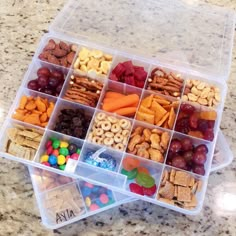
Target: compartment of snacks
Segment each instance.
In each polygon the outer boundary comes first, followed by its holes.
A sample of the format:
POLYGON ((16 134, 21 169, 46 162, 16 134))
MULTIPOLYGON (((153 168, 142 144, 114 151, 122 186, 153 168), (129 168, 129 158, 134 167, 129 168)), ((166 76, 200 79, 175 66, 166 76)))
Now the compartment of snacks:
POLYGON ((74 222, 92 215, 96 214, 124 203, 132 199, 126 196, 110 190, 104 187, 80 180, 71 178, 38 168, 29 167, 29 170, 37 201, 41 215, 43 224, 48 228, 55 229, 74 222))
MULTIPOLYGON (((2 137, 7 133, 8 123, 19 123, 40 127, 44 134, 37 150, 33 161, 25 161, 19 157, 14 157, 16 160, 58 173, 83 179, 126 194, 188 214, 195 214, 200 211, 205 193, 207 180, 209 174, 223 110, 223 106, 227 88, 225 81, 227 77, 229 62, 231 54, 227 47, 232 46, 233 22, 229 17, 234 14, 223 14, 217 11, 210 15, 208 11, 200 10, 201 17, 191 17, 198 12, 176 2, 169 3, 162 0, 154 3, 157 9, 161 8, 162 21, 153 21, 154 17, 149 17, 141 24, 132 24, 136 31, 130 33, 140 39, 138 48, 132 40, 129 49, 120 48, 127 40, 127 35, 121 27, 122 35, 117 39, 109 30, 114 28, 105 26, 106 32, 94 36, 92 32, 99 27, 90 27, 85 38, 75 20, 86 14, 86 21, 94 26, 95 22, 87 13, 92 9, 87 9, 83 13, 83 0, 76 2, 71 0, 53 24, 52 32, 44 36, 37 51, 3 128, 2 137), (203 187, 196 196, 198 200, 194 206, 180 207, 187 202, 195 201, 194 192, 189 193, 191 185, 186 184, 184 191, 188 192, 188 200, 184 200, 176 194, 182 191, 183 183, 178 183, 177 192, 172 199, 181 202, 173 205, 156 199, 162 187, 161 178, 165 172, 172 169, 185 173, 195 179, 190 178, 193 184, 203 181, 203 187), (180 50, 179 45, 187 45, 181 52, 187 59, 181 61, 178 56, 167 56, 170 52, 180 50), (183 41, 177 36, 188 26, 193 33, 183 41), (192 21, 196 18, 203 24, 210 24, 210 32, 192 21), (224 30, 224 37, 214 42, 213 35, 219 35, 219 26, 224 30), (181 13, 181 17, 169 17, 181 13), (59 24, 61 18, 65 20, 63 24, 59 24), (30 86, 32 78, 37 80, 30 86), (71 32, 72 27, 79 30, 71 32), (182 23, 180 19, 187 19, 182 23), (54 66, 58 71, 54 73, 54 66), (200 33, 193 30, 199 29, 200 33), (154 28, 159 30, 149 30, 154 28), (156 42, 157 37, 160 41, 156 42), (43 69, 38 68, 42 65, 43 69)), ((128 21, 135 18, 136 14, 141 14, 139 4, 130 1, 130 14, 122 16, 128 21)), ((120 6, 111 19, 120 19, 120 6)), ((0 153, 9 158, 13 158, 7 154, 5 149, 0 153)), ((153 0, 145 3, 153 9, 153 0)), ((106 15, 103 9, 99 9, 98 14, 106 15)))

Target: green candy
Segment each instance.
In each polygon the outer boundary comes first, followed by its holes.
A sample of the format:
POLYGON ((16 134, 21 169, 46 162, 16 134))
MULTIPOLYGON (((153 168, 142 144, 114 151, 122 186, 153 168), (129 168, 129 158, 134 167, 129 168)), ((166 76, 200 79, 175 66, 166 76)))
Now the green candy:
POLYGON ((53 149, 55 149, 59 148, 60 144, 60 141, 58 139, 54 139, 52 145, 53 149))
POLYGON ((67 156, 69 153, 68 149, 66 148, 60 148, 59 150, 59 154, 64 155, 62 156, 67 156))
POLYGON ((63 165, 59 165, 59 169, 62 170, 64 170, 66 166, 65 164, 63 165))
POLYGON ((127 171, 124 169, 121 170, 121 173, 125 175, 126 175, 129 180, 133 179, 137 176, 138 172, 137 168, 136 168, 131 171, 127 171))
POLYGON ((82 149, 77 149, 77 152, 75 153, 80 154, 81 150, 82 149))
POLYGON ((155 179, 151 176, 145 173, 139 172, 141 173, 138 173, 136 177, 136 181, 139 185, 144 187, 146 188, 150 188, 154 186, 155 184, 155 179))

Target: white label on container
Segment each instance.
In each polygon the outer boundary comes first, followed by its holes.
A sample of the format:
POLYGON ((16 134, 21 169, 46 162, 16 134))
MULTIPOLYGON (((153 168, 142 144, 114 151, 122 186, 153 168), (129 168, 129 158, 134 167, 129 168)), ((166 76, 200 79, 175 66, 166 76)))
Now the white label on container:
POLYGON ((70 172, 74 172, 76 168, 78 161, 71 158, 69 158, 66 164, 66 166, 65 171, 70 172))

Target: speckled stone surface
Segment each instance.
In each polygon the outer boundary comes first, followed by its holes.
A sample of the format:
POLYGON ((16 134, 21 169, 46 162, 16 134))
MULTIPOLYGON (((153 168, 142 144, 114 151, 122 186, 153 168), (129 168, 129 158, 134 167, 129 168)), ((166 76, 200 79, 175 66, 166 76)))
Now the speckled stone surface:
MULTIPOLYGON (((208 189, 202 212, 196 216, 187 216, 141 201, 130 203, 123 205, 54 231, 46 229, 41 223, 41 219, 33 192, 31 183, 27 168, 20 164, 0 158, 0 236, 13 235, 89 235, 163 235, 236 235, 236 208, 234 212, 228 211, 227 198, 223 198, 219 193, 226 192, 231 193, 236 187, 236 160, 228 167, 220 171, 215 172, 210 176, 208 189), (222 200, 219 204, 218 200, 222 200)), ((0 61, 0 124, 1 126, 14 99, 16 92, 20 85, 27 67, 31 61, 32 57, 43 34, 47 32, 50 23, 55 17, 66 1, 62 0, 36 0, 32 1, 20 0, 7 0, 1 1, 0 14, 0 50, 1 54, 0 61)), ((228 141, 235 156, 236 154, 236 95, 236 51, 234 46, 233 55, 233 60, 230 77, 228 83, 229 87, 222 120, 221 127, 228 141)), ((233 0, 204 0, 206 2, 236 10, 236 2, 233 0)), ((184 1, 191 4, 199 2, 196 0, 186 0, 184 1)))

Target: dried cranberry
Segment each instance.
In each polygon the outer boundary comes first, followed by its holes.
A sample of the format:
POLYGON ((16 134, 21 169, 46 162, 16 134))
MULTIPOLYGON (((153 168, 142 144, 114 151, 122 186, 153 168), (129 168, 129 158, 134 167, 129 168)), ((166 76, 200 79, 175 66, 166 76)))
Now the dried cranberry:
POLYGON ((189 130, 190 132, 189 122, 189 118, 186 117, 184 118, 179 119, 176 123, 175 130, 182 133, 188 134, 189 130))
POLYGON ((190 115, 194 113, 195 109, 195 107, 189 104, 185 103, 183 104, 181 104, 180 110, 185 113, 190 115))
POLYGON ((207 129, 204 133, 203 137, 204 135, 204 139, 211 141, 213 141, 214 137, 214 134, 213 129, 207 129))
POLYGON ((189 121, 189 126, 193 129, 197 129, 198 127, 198 115, 195 113, 194 113, 190 116, 189 121))
POLYGON ((204 132, 208 127, 208 121, 201 119, 199 119, 198 122, 198 127, 197 127, 199 131, 204 132))

